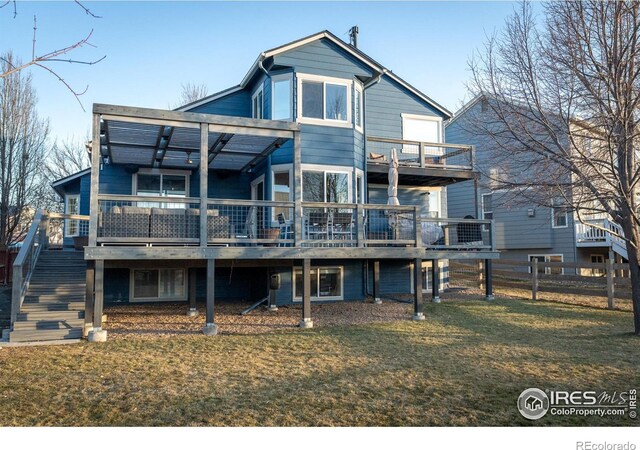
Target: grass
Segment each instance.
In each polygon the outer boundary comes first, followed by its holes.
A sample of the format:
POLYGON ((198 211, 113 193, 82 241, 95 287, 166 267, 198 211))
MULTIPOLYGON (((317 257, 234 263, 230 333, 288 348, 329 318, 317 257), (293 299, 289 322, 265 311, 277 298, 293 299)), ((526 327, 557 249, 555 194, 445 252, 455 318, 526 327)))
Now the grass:
POLYGON ((151 425, 310 426, 543 425, 638 425, 629 418, 564 417, 547 416, 533 423, 521 417, 516 408, 517 397, 524 388, 624 391, 640 385, 640 338, 630 334, 631 315, 625 312, 598 310, 550 303, 499 299, 494 302, 462 301, 425 305, 426 322, 401 321, 390 323, 297 330, 261 335, 235 335, 211 337, 193 335, 153 339, 120 339, 101 344, 84 344, 65 346, 6 348, 0 350, 0 425, 112 425, 135 426, 151 425))

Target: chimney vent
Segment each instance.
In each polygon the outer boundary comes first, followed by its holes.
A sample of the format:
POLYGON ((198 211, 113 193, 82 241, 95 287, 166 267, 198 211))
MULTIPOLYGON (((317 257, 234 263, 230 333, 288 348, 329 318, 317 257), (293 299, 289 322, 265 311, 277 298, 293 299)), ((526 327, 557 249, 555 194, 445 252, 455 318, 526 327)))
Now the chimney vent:
POLYGON ((359 30, 357 25, 352 27, 351 27, 349 31, 350 45, 354 47, 354 48, 358 48, 358 36, 359 30))

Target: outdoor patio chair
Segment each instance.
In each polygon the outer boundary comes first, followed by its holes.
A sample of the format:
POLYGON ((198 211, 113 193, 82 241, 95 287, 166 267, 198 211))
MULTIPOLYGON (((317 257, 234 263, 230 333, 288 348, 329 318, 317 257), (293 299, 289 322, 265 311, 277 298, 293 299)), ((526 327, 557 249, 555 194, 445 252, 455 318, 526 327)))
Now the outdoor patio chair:
MULTIPOLYGON (((294 234, 291 225, 291 223, 287 221, 283 213, 277 214, 277 218, 280 230, 279 239, 294 239, 294 234)), ((280 242, 278 246, 284 246, 289 244, 280 242)))
POLYGON ((350 212, 337 212, 333 214, 332 221, 332 228, 331 233, 332 239, 341 240, 352 240, 354 236, 354 231, 353 214, 350 212))
POLYGON ((329 230, 330 232, 329 217, 329 213, 325 212, 310 212, 307 219, 306 230, 307 228, 307 235, 309 239, 322 240, 330 240, 329 230))

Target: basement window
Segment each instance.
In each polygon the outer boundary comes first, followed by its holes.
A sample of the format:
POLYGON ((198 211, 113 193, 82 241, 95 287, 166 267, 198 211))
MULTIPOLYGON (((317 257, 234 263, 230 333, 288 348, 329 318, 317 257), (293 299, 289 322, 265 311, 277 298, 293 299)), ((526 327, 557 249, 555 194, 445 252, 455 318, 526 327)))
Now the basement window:
MULTIPOLYGON (((311 267, 311 271, 310 275, 311 281, 311 300, 319 301, 330 300, 343 300, 343 271, 342 267, 311 267)), ((294 268, 294 301, 302 301, 303 287, 303 283, 302 268, 294 268)))
POLYGON ((152 301, 175 300, 186 300, 186 276, 185 269, 133 269, 131 272, 131 301, 152 301))

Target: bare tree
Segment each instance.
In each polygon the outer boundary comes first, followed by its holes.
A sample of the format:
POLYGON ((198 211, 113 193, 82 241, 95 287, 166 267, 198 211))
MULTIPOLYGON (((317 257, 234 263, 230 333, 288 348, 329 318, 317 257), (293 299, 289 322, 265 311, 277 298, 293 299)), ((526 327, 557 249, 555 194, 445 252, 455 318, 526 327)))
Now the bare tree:
POLYGON ((60 197, 51 187, 52 183, 81 171, 90 167, 90 161, 87 149, 88 138, 84 140, 69 139, 59 142, 55 142, 49 151, 43 164, 41 177, 42 183, 39 198, 39 206, 50 211, 62 212, 63 208, 60 197))
MULTIPOLYGON (((51 65, 53 63, 61 63, 89 65, 93 65, 103 60, 106 56, 100 58, 95 60, 79 60, 65 57, 66 55, 79 48, 88 46, 95 47, 89 42, 94 30, 92 30, 83 38, 71 44, 49 51, 42 53, 37 53, 37 19, 34 14, 33 22, 32 52, 29 60, 18 63, 14 61, 2 60, 4 69, 0 73, 0 79, 4 78, 28 68, 35 67, 42 69, 50 74, 60 81, 74 96, 83 110, 84 110, 80 97, 87 91, 88 86, 81 90, 72 87, 51 65)), ((7 1, 3 2, 0 0, 0 9, 8 8, 11 4, 14 18, 18 15, 17 5, 16 1, 7 1)), ((88 15, 94 18, 102 18, 95 14, 80 2, 76 0, 74 3, 83 10, 88 15)))
MULTIPOLYGON (((41 170, 44 161, 49 130, 48 123, 38 117, 36 109, 37 98, 31 84, 31 76, 17 71, 0 79, 0 245, 7 245, 22 238, 31 220, 33 209, 40 202, 41 170)), ((4 72, 9 68, 20 64, 20 60, 15 59, 10 52, 0 57, 0 71, 4 72)))
POLYGON ((181 90, 180 95, 176 103, 170 107, 174 108, 178 108, 201 99, 208 95, 208 89, 206 84, 202 83, 198 84, 189 82, 181 84, 181 90))
POLYGON ((587 0, 544 3, 544 18, 538 23, 529 4, 525 3, 509 18, 502 33, 490 37, 483 50, 474 56, 470 64, 473 76, 470 84, 471 94, 483 96, 483 108, 491 114, 477 114, 467 122, 478 135, 491 141, 493 166, 500 166, 499 173, 485 173, 495 188, 506 189, 516 197, 525 197, 545 206, 553 206, 560 199, 581 218, 584 213, 604 212, 624 229, 631 277, 635 332, 640 336, 639 198, 640 166, 638 142, 640 111, 640 1, 609 1, 587 0))

